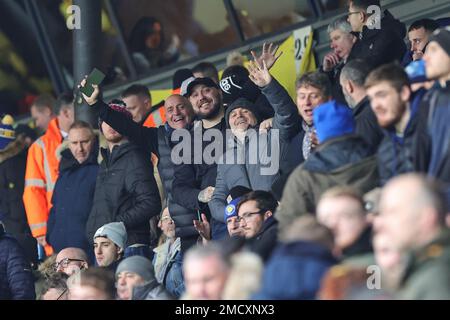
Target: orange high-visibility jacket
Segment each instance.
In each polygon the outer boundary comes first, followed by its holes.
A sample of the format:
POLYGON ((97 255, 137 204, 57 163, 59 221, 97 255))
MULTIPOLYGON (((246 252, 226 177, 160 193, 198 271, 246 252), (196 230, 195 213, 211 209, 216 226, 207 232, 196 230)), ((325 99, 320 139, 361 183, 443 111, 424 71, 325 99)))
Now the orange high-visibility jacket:
MULTIPOLYGON (((28 151, 23 199, 28 221, 33 237, 45 236, 47 231, 47 221, 51 206, 51 200, 54 188, 58 175, 59 158, 57 155, 57 150, 60 146, 63 140, 56 117, 50 121, 47 132, 33 143, 30 147, 28 151)), ((48 246, 44 249, 49 256, 52 252, 52 247, 48 246)))
POLYGON ((166 122, 165 111, 164 107, 162 106, 157 109, 151 113, 149 115, 145 121, 144 120, 143 126, 148 127, 154 127, 156 128, 162 125, 166 122))

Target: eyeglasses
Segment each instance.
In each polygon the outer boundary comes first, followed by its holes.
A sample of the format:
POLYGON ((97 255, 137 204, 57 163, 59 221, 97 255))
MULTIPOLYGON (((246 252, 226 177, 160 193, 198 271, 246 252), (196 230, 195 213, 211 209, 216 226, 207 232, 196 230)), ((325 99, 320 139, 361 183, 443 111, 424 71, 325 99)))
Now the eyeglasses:
POLYGON ((353 11, 355 12, 350 12, 346 15, 349 17, 354 14, 358 14, 362 12, 360 11, 353 11))
POLYGON ((259 215, 267 211, 266 209, 262 209, 256 212, 247 212, 241 215, 243 216, 237 216, 237 222, 245 221, 247 223, 248 221, 252 215, 259 215))
POLYGON ((159 220, 162 222, 166 221, 167 219, 169 223, 172 223, 173 221, 174 220, 170 217, 167 216, 163 217, 159 220))
POLYGON ((85 262, 85 260, 80 259, 76 259, 66 258, 59 262, 55 262, 53 265, 54 272, 55 271, 57 271, 60 267, 65 268, 67 268, 71 261, 72 262, 85 262))

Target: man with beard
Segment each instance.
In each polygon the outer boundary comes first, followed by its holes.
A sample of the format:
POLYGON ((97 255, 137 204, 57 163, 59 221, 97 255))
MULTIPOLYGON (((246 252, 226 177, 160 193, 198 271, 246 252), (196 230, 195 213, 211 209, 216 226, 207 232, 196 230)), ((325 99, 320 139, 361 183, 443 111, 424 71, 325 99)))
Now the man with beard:
MULTIPOLYGON (((191 142, 190 156, 188 161, 183 161, 175 167, 174 181, 172 187, 175 202, 197 214, 199 220, 202 212, 209 218, 210 212, 208 204, 212 197, 216 185, 217 167, 217 161, 225 150, 225 140, 227 125, 221 90, 215 82, 209 78, 192 78, 187 80, 182 86, 182 92, 190 101, 197 117, 200 121, 196 123, 191 131, 191 142), (213 138, 213 143, 206 139, 201 139, 201 141, 195 141, 196 137, 214 136, 213 130, 221 132, 223 147, 221 150, 214 150, 211 154, 212 159, 204 159, 204 151, 213 144, 218 144, 213 138), (201 148, 195 148, 195 143, 201 144, 201 148)), ((228 235, 227 229, 225 223, 219 222, 222 218, 222 214, 218 222, 213 216, 211 223, 212 239, 219 239, 228 235)), ((266 53, 257 58, 260 67, 265 61, 267 69, 271 68, 277 59, 274 54, 266 53)))
POLYGON ((367 78, 365 82, 365 87, 370 100, 371 106, 377 118, 379 126, 384 129, 384 138, 378 148, 378 165, 380 177, 380 182, 383 186, 390 178, 401 174, 414 171, 413 147, 415 131, 419 120, 417 116, 418 103, 414 101, 410 87, 408 76, 401 66, 394 64, 386 64, 372 71, 367 78))
MULTIPOLYGON (((172 190, 172 185, 174 174, 174 164, 171 159, 171 151, 175 144, 171 140, 171 136, 174 131, 179 129, 190 128, 193 122, 194 114, 192 107, 188 99, 178 94, 174 94, 168 97, 164 104, 166 123, 157 128, 147 127, 133 121, 122 113, 108 107, 107 104, 98 98, 100 92, 98 86, 94 86, 94 93, 89 97, 83 95, 88 104, 99 109, 99 118, 117 131, 143 150, 149 158, 152 153, 156 154, 158 159, 157 166, 159 174, 162 180, 165 194, 168 206, 176 226, 176 235, 181 238, 183 250, 190 242, 194 243, 198 235, 191 222, 196 218, 196 214, 173 201, 172 190)), ((81 86, 86 85, 83 79, 81 86)))
MULTIPOLYGON (((206 162, 203 156, 203 151, 212 142, 201 140, 201 162, 193 160, 198 156, 195 151, 194 144, 200 142, 195 140, 195 132, 200 132, 202 137, 206 135, 209 130, 219 130, 225 138, 226 123, 224 117, 224 109, 221 92, 217 84, 210 78, 197 78, 195 79, 188 79, 189 83, 186 87, 185 95, 191 103, 197 117, 200 121, 196 123, 190 132, 191 140, 191 156, 189 160, 175 166, 174 178, 172 186, 174 201, 180 205, 191 210, 195 214, 205 213, 209 218, 210 214, 208 204, 212 197, 216 181, 217 169, 217 164, 214 160, 212 163, 206 162)), ((226 235, 226 226, 212 219, 211 224, 213 239, 222 237, 226 235)), ((212 155, 216 157, 221 155, 224 150, 220 150, 220 155, 212 155)))
POLYGON ((352 109, 356 125, 355 132, 364 138, 365 141, 376 151, 383 137, 383 133, 377 122, 376 117, 370 106, 370 102, 364 87, 364 82, 368 75, 370 70, 364 60, 356 59, 347 63, 340 74, 340 81, 345 99, 348 106, 352 109))

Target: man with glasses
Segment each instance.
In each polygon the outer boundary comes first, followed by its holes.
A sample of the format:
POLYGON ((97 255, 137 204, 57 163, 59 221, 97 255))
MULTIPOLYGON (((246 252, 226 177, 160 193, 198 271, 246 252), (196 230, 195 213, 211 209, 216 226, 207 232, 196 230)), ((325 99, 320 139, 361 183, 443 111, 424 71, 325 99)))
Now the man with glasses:
POLYGON ((352 25, 352 30, 357 36, 357 40, 352 49, 348 61, 358 58, 366 60, 372 69, 384 64, 396 61, 401 61, 406 51, 406 46, 403 40, 406 35, 406 26, 398 20, 394 18, 390 12, 386 10, 381 13, 380 0, 351 0, 349 3, 348 22, 352 25))
POLYGON ((239 225, 242 230, 250 248, 250 250, 260 255, 263 260, 265 260, 269 257, 277 242, 277 222, 274 218, 273 215, 278 205, 278 203, 274 197, 270 192, 257 190, 249 193, 243 196, 237 207, 239 225))
POLYGON ((70 276, 75 273, 88 268, 88 258, 86 254, 82 249, 78 248, 70 247, 72 248, 66 248, 60 251, 57 256, 55 263, 53 267, 56 272, 63 272, 70 276))
MULTIPOLYGON (((243 196, 253 190, 243 186, 239 185, 232 188, 227 198, 227 205, 224 210, 224 220, 226 224, 227 230, 230 237, 245 237, 242 229, 240 226, 237 210, 237 206, 243 196)), ((194 226, 199 233, 202 239, 203 244, 207 244, 211 239, 211 230, 209 222, 208 222, 205 214, 201 214, 201 220, 194 220, 194 226)))

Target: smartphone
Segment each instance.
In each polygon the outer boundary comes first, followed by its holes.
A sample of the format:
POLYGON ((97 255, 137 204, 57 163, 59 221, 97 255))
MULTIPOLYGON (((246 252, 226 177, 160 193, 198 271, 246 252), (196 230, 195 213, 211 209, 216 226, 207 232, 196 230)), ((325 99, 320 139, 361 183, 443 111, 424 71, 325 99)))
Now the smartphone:
POLYGON ((94 91, 93 84, 98 85, 104 80, 105 76, 106 75, 99 70, 100 69, 94 68, 87 78, 85 86, 80 88, 80 91, 85 94, 85 95, 90 97, 93 93, 94 91))

